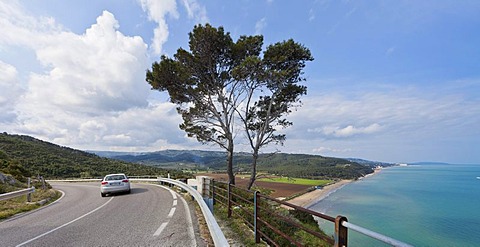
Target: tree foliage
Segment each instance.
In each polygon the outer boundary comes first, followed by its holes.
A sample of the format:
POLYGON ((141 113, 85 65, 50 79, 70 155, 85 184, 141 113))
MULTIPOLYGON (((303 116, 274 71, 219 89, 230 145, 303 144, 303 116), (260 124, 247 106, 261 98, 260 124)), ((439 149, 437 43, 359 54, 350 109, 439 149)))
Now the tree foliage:
POLYGON ((198 24, 189 35, 189 51, 179 48, 172 58, 163 55, 159 62, 154 62, 146 74, 146 79, 153 89, 168 92, 171 102, 177 105, 177 110, 184 122, 179 126, 191 137, 195 137, 201 143, 214 143, 227 151, 227 171, 230 183, 235 184, 233 168, 234 139, 237 134, 235 120, 240 119, 252 150, 252 184, 256 173, 256 162, 260 149, 270 143, 283 143, 285 135, 275 133, 278 127, 284 128, 293 124, 284 117, 299 103, 300 96, 306 94, 306 86, 297 84, 305 79, 301 75, 306 61, 314 60, 309 50, 305 47, 291 40, 276 43, 267 47, 262 55, 263 36, 241 36, 237 41, 233 41, 229 34, 221 27, 215 28, 208 24, 204 26, 198 24))
POLYGON ((182 115, 183 122, 180 126, 190 137, 194 137, 201 143, 214 143, 227 151, 227 170, 231 184, 236 183, 233 171, 233 161, 235 126, 235 109, 242 101, 243 91, 239 82, 232 77, 232 71, 248 56, 258 56, 263 40, 261 36, 243 36, 235 43, 229 33, 225 33, 223 27, 215 28, 207 24, 205 26, 197 25, 189 35, 189 51, 179 48, 172 59, 162 55, 160 62, 153 62, 152 69, 146 72, 146 79, 153 89, 168 92, 171 102, 177 105, 177 112, 182 115))
POLYGON ((242 82, 247 96, 245 105, 241 108, 236 109, 244 126, 247 138, 252 149, 252 158, 250 182, 247 188, 251 188, 256 178, 256 168, 258 156, 261 148, 271 143, 283 144, 286 138, 284 134, 277 134, 277 128, 285 128, 294 124, 286 119, 286 115, 290 114, 292 109, 300 105, 300 97, 307 93, 307 87, 298 83, 305 80, 302 76, 306 61, 312 61, 313 57, 308 49, 302 45, 297 43, 291 40, 276 43, 272 45, 268 46, 262 57, 256 56, 251 56, 235 69, 234 74, 237 79, 242 82))

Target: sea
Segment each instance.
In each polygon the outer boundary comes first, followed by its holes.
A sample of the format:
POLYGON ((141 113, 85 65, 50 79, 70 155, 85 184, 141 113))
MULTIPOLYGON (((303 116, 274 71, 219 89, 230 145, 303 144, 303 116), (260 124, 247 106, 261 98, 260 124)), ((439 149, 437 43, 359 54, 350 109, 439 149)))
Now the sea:
MULTIPOLYGON (((316 204, 312 205, 309 209, 332 216, 342 215, 347 217, 349 222, 414 246, 480 246, 480 165, 468 165, 436 164, 428 163, 384 168, 379 173, 348 184, 334 192, 316 204)), ((348 240, 349 246, 390 246, 379 241, 353 231, 349 230, 348 240)), ((317 218, 321 228, 327 233, 333 235, 333 224, 317 218)))

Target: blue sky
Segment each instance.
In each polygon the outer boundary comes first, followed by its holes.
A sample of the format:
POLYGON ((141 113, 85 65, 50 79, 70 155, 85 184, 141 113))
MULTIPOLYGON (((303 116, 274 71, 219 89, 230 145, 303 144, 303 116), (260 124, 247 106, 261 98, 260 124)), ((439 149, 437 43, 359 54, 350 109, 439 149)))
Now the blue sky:
MULTIPOLYGON (((195 24, 208 22, 214 26, 222 26, 236 39, 241 35, 263 34, 266 45, 291 38, 309 48, 315 60, 307 64, 305 74, 308 93, 303 99, 303 105, 288 117, 295 125, 283 131, 288 137, 284 146, 270 146, 265 152, 276 150, 291 153, 305 153, 339 157, 352 157, 391 162, 437 161, 456 163, 480 163, 480 9, 480 1, 321 1, 270 1, 125 0, 81 1, 39 0, 0 1, 0 113, 0 132, 26 134, 61 145, 85 150, 152 151, 166 149, 196 149, 215 150, 215 146, 201 145, 177 128, 181 120, 164 94, 151 90, 145 79, 145 70, 163 54, 172 56, 179 47, 188 48, 188 34, 195 24)), ((249 151, 240 136, 236 145, 238 151, 249 151)))

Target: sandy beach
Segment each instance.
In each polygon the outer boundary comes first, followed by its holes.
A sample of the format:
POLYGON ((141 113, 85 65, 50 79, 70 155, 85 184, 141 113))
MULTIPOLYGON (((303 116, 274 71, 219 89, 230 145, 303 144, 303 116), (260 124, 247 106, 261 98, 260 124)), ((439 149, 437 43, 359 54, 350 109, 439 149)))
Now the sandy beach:
MULTIPOLYGON (((355 180, 341 180, 333 184, 326 186, 321 189, 317 189, 313 191, 304 194, 300 196, 294 198, 288 201, 288 202, 301 207, 307 208, 318 202, 322 200, 333 192, 347 184, 352 182, 355 180)), ((376 174, 382 170, 382 168, 376 168, 373 173, 369 174, 364 177, 360 178, 361 179, 371 176, 376 174)))
POLYGON ((321 189, 317 189, 313 191, 304 194, 293 199, 288 201, 289 203, 306 208, 318 202, 323 199, 331 193, 336 190, 347 184, 352 182, 354 180, 341 180, 333 184, 326 186, 321 189))

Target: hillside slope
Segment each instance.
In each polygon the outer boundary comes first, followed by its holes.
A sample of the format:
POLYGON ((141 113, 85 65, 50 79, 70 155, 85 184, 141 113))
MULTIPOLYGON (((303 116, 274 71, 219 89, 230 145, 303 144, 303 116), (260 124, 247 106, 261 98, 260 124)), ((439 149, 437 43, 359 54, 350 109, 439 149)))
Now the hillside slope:
POLYGON ((46 178, 91 177, 95 177, 99 178, 108 173, 114 173, 123 172, 129 175, 157 175, 166 173, 164 169, 105 158, 86 152, 62 146, 39 140, 29 136, 19 135, 12 135, 5 133, 0 133, 0 169, 6 169, 10 166, 19 166, 27 172, 34 176, 40 175, 46 178))
MULTIPOLYGON (((353 179, 358 178, 373 172, 373 166, 369 164, 360 164, 356 162, 338 158, 326 157, 317 155, 295 154, 276 153, 276 154, 261 154, 258 161, 258 171, 267 173, 296 177, 323 178, 340 178, 353 179)), ((132 162, 160 167, 179 168, 192 167, 217 170, 226 170, 226 152, 210 151, 188 150, 166 150, 154 152, 133 154, 129 153, 94 152, 99 155, 107 155, 112 158, 132 162)), ((234 165, 237 172, 249 172, 251 159, 251 155, 247 153, 236 153, 234 157, 234 165)))

